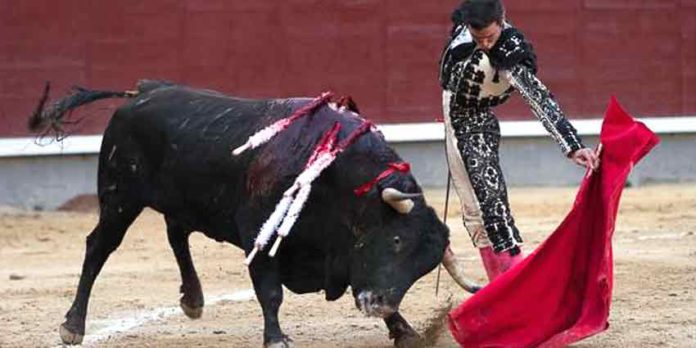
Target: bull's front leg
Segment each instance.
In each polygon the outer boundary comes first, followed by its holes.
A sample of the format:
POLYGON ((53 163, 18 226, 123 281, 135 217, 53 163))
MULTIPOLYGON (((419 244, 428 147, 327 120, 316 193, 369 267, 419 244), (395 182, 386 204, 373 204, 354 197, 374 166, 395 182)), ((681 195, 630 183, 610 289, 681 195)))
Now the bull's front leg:
POLYGON ((250 265, 250 273, 258 301, 260 302, 262 308, 264 320, 264 347, 271 348, 288 348, 293 347, 292 340, 281 331, 279 324, 278 315, 279 309, 283 299, 283 290, 275 259, 270 259, 267 255, 259 253, 250 265))
POLYGON ((384 320, 389 330, 389 335, 390 339, 394 339, 394 346, 401 348, 410 348, 423 346, 424 342, 420 336, 408 323, 400 314, 398 311, 385 319, 384 320))

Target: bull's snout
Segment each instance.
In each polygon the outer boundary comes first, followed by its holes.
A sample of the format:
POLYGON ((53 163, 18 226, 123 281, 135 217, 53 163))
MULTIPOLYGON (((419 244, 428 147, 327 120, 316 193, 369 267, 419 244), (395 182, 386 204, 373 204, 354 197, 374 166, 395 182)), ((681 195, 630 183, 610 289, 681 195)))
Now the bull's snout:
POLYGON ((398 310, 398 306, 390 303, 387 296, 383 294, 370 291, 361 291, 355 299, 356 307, 364 313, 365 315, 386 318, 390 316, 398 310))

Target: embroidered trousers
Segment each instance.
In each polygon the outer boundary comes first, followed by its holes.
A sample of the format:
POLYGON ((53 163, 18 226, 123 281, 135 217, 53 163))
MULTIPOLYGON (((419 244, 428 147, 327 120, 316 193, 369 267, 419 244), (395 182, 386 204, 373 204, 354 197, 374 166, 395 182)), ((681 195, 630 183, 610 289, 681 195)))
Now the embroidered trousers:
POLYGON ((499 161, 498 153, 500 138, 500 130, 498 121, 490 108, 458 108, 450 105, 451 93, 446 90, 443 94, 443 104, 445 123, 447 159, 455 188, 460 200, 464 224, 475 246, 481 248, 491 246, 496 253, 513 249, 523 243, 516 227, 509 206, 506 187, 499 161))

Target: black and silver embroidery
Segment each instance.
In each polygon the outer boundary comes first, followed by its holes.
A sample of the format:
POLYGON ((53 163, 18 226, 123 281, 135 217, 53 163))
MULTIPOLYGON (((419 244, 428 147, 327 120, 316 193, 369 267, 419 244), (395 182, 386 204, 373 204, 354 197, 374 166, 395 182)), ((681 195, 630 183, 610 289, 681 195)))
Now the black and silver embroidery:
POLYGON ((440 72, 439 76, 441 87, 445 90, 450 83, 450 79, 453 74, 452 70, 455 64, 468 58, 475 49, 476 45, 468 29, 463 25, 458 25, 453 28, 451 36, 442 54, 440 61, 440 72))
POLYGON ((533 47, 526 39, 520 31, 513 27, 507 27, 502 31, 498 40, 488 54, 494 66, 499 69, 508 70, 515 66, 522 65, 528 67, 534 73, 536 73, 536 56, 534 52, 533 47))
POLYGON ((566 118, 560 108, 560 107, 546 87, 539 81, 529 69, 523 66, 517 66, 507 72, 507 78, 517 91, 518 90, 525 100, 530 106, 535 115, 560 146, 564 154, 568 155, 574 151, 583 147, 575 129, 566 118))
POLYGON ((453 64, 446 89, 454 92, 456 100, 452 105, 455 108, 489 108, 502 104, 507 100, 514 89, 510 85, 509 81, 502 79, 496 79, 497 71, 492 65, 487 55, 481 50, 474 50, 468 58, 453 64))
POLYGON ((506 187, 499 161, 498 153, 500 138, 499 124, 495 116, 490 108, 475 109, 471 108, 450 111, 450 118, 458 149, 462 156, 467 173, 481 210, 487 237, 496 252, 508 250, 522 244, 522 240, 516 227, 509 207, 506 187))

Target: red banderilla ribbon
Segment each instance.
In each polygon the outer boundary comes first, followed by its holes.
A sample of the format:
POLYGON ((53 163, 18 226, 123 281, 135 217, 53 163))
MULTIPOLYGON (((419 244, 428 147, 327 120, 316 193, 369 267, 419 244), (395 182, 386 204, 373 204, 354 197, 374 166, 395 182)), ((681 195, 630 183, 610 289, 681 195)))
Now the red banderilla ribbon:
POLYGON ((367 193, 380 181, 384 179, 395 172, 409 173, 410 169, 410 164, 407 162, 401 162, 397 163, 389 163, 388 168, 382 172, 371 181, 362 185, 354 190, 355 195, 359 197, 363 196, 367 193))

